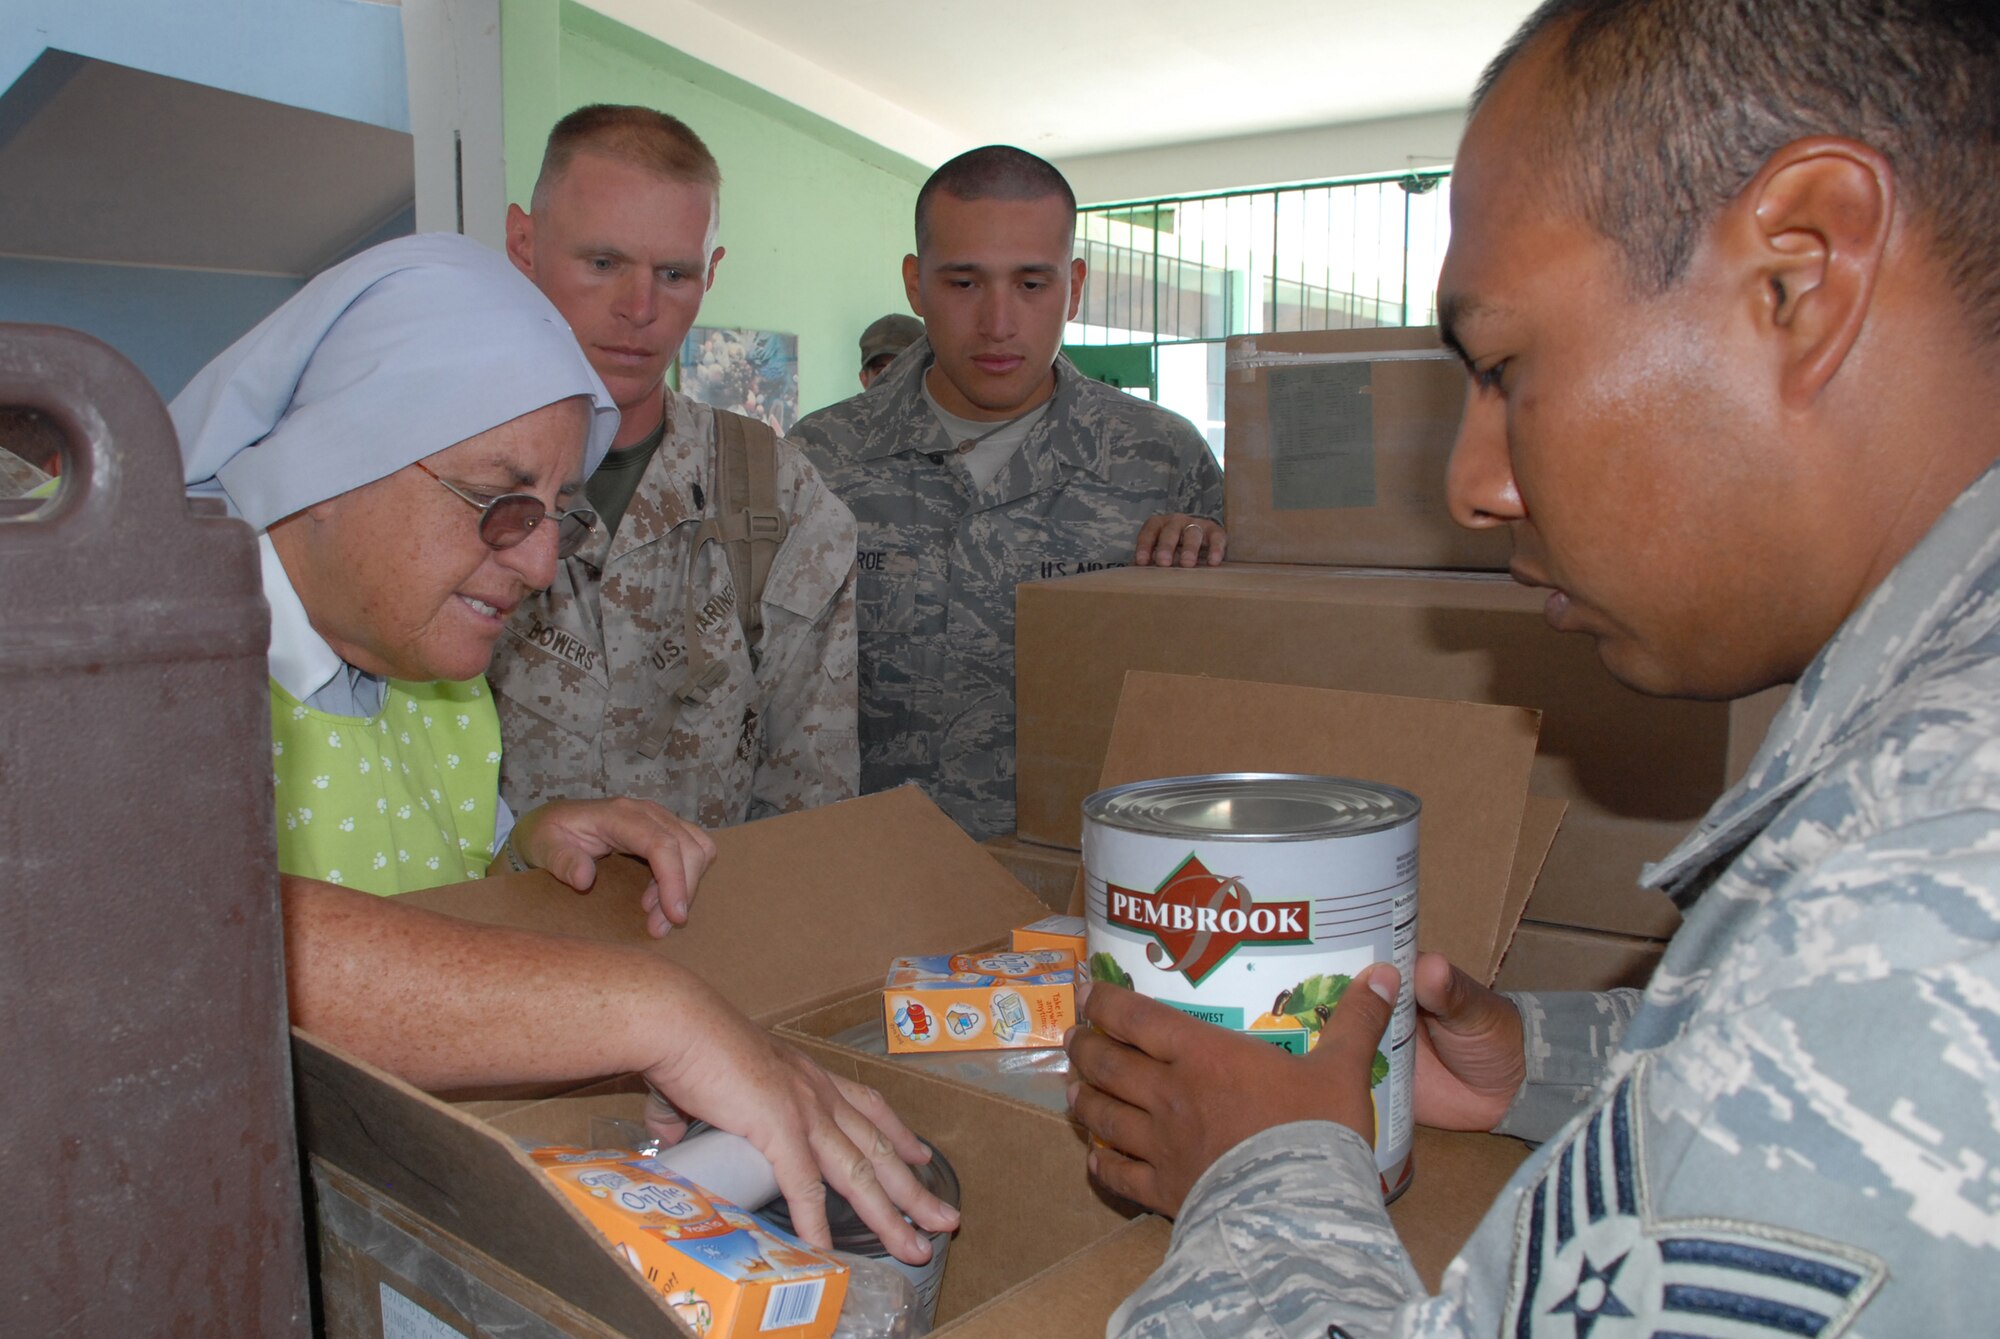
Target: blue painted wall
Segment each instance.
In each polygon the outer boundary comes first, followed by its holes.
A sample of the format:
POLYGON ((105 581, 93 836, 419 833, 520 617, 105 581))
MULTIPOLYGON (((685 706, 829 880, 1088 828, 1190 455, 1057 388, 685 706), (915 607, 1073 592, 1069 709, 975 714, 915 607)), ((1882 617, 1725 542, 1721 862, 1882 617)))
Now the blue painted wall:
POLYGON ((204 364, 302 286, 303 279, 0 257, 0 321, 54 324, 84 330, 118 349, 145 373, 164 398, 171 399, 204 364))
POLYGON ((156 0, 5 0, 0 32, 0 90, 10 87, 46 49, 50 48, 404 132, 409 129, 400 6, 355 0, 193 0, 166 4, 156 0))
MULTIPOLYGON (((12 133, 57 86, 72 57, 90 58, 407 133, 409 129, 400 7, 357 0, 195 0, 171 5, 152 0, 0 0, 0 137, 12 133), (45 51, 57 52, 28 78, 45 51)), ((119 349, 145 372, 164 397, 171 398, 201 366, 302 286, 304 279, 0 256, 0 320, 50 323, 85 330, 119 349)), ((412 231, 413 216, 406 213, 354 248, 412 231)))

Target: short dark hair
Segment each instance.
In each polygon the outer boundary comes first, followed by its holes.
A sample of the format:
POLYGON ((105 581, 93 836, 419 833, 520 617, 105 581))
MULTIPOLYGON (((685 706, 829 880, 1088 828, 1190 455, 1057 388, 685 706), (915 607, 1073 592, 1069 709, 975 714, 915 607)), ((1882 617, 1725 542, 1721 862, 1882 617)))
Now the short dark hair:
POLYGON ((637 105, 593 104, 576 109, 560 119, 549 134, 531 203, 533 210, 544 208, 550 191, 577 154, 586 151, 602 154, 673 180, 720 191, 721 175, 718 163, 702 139, 680 119, 656 109, 637 105))
POLYGON ((1547 89, 1560 118, 1536 150, 1546 156, 1554 181, 1595 229, 1620 247, 1640 288, 1663 292, 1680 279, 1705 227, 1779 148, 1801 138, 1831 134, 1865 143, 1890 159, 1904 203, 1923 221, 1972 325, 1986 340, 2000 339, 2000 5, 1993 0, 1546 0, 1504 47, 1477 85, 1475 109, 1521 52, 1544 38, 1554 44, 1556 83, 1547 89))
POLYGON ((1076 209, 1075 193, 1058 169, 1045 160, 1014 146, 989 145, 962 153, 936 169, 918 193, 915 209, 916 246, 920 254, 927 239, 930 202, 941 192, 963 201, 989 199, 1024 201, 1055 197, 1064 201, 1073 222, 1076 209))

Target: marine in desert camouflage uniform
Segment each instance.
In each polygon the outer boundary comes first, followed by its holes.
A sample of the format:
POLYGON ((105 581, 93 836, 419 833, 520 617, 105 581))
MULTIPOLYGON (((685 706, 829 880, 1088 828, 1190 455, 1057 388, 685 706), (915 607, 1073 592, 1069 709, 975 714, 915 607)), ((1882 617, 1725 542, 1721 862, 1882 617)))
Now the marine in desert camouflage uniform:
POLYGON ((918 201, 918 254, 905 260, 906 289, 929 334, 904 350, 866 393, 804 418, 793 433, 858 519, 860 695, 863 791, 917 782, 970 834, 983 840, 1014 828, 1014 591, 1018 584, 1142 561, 1166 566, 1221 561, 1221 472, 1201 435, 1177 414, 1082 376, 1058 351, 1063 327, 1081 296, 1083 262, 1070 256, 1075 201, 1053 167, 1015 149, 974 150, 939 169, 918 201), (960 446, 987 434, 989 425, 1003 442, 1010 426, 1023 435, 986 478, 960 446), (981 164, 997 164, 1019 180, 978 180, 981 164), (960 420, 959 436, 947 430, 940 409, 960 420))
POLYGON ((704 826, 720 826, 850 798, 856 787, 853 517, 791 442, 777 442, 777 505, 788 526, 764 589, 755 639, 747 638, 731 567, 721 544, 697 545, 697 528, 719 508, 715 411, 664 388, 664 375, 696 317, 724 251, 715 245, 720 177, 712 155, 687 126, 650 108, 601 106, 574 111, 553 129, 530 213, 509 209, 509 254, 561 310, 621 409, 620 434, 589 490, 600 511, 621 501, 604 487, 617 469, 640 471, 622 510, 562 567, 552 588, 518 608, 490 672, 503 731, 502 794, 517 809, 557 795, 617 795, 648 799, 704 826), (689 636, 697 638, 722 677, 701 691, 687 691, 689 636))
MULTIPOLYGON (((1442 287, 1449 334, 1477 383, 1452 469, 1453 510, 1470 523, 1514 526, 1517 571, 1552 588, 1551 619, 1592 634, 1613 673, 1651 691, 1727 696, 1786 679, 1797 685, 1745 777, 1645 880, 1673 895, 1686 917, 1644 993, 1494 995, 1421 960, 1415 984, 1437 1066, 1419 1072, 1418 1119, 1541 1140, 1428 1297, 1382 1206, 1355 1064, 1390 1012, 1373 988, 1348 992, 1313 1057, 1278 1072, 1191 1032, 1125 992, 1093 990, 1084 1011, 1139 1047, 1077 1033, 1078 1113, 1121 1153, 1096 1160, 1108 1184, 1178 1213, 1169 1259, 1112 1320, 1116 1336, 1813 1336, 1987 1333, 2000 1306, 2000 459, 1993 347, 2000 339, 1999 13, 1925 0, 1588 0, 1544 8, 1488 75, 1459 162, 1454 237, 1442 287), (1609 138, 1702 202, 1678 211, 1696 242, 1647 289, 1625 266, 1648 255, 1646 232, 1611 242, 1594 214, 1557 221, 1523 190, 1521 143, 1564 144, 1548 124, 1553 101, 1583 130, 1608 85, 1629 97, 1609 138), (1220 1074, 1232 1074, 1248 1128, 1144 1127, 1220 1074), (1624 366, 1648 383, 1633 406, 1596 398, 1624 366), (1660 149, 1690 131, 1707 163, 1691 169, 1660 149), (1150 1147, 1174 1134, 1204 1145, 1207 1163, 1150 1147), (1713 461, 1669 403, 1721 436, 1713 461), (1714 563, 1686 543, 1703 531, 1734 554, 1714 563), (1756 109, 1739 127, 1708 124, 1722 107, 1756 109), (1625 492, 1591 490, 1599 455, 1625 492), (1662 355, 1679 341, 1708 355, 1678 367, 1662 355)), ((1627 182, 1579 187, 1586 211, 1627 182)), ((1393 988, 1395 972, 1377 967, 1361 983, 1393 988)))
POLYGON ((614 536, 600 531, 558 571, 556 585, 519 608, 490 674, 503 725, 502 791, 516 807, 576 793, 643 796, 708 827, 722 826, 851 798, 856 771, 853 517, 789 442, 778 443, 778 502, 790 526, 763 593, 762 627, 753 646, 746 642, 730 566, 719 543, 696 550, 693 539, 714 483, 714 410, 668 392, 665 433, 614 536), (686 676, 686 594, 694 590, 695 634, 727 674, 699 701, 681 701, 674 692, 686 676))

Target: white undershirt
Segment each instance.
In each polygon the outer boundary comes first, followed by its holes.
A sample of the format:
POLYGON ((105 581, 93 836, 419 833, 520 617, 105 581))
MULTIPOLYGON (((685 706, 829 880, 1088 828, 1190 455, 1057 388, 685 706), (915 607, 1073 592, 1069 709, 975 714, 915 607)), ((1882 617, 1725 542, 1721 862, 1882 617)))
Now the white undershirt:
POLYGON ((929 389, 926 376, 919 379, 923 397, 955 445, 980 438, 977 444, 957 456, 977 489, 983 489, 993 481, 1009 459, 1022 445, 1034 426, 1045 413, 1053 398, 996 431, 994 422, 965 419, 942 408, 929 389))

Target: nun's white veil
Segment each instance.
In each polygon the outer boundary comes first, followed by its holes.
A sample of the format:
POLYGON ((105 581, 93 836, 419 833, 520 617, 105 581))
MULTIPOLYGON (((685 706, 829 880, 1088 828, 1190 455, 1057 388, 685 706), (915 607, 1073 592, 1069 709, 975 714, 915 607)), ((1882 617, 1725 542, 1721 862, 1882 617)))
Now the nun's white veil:
POLYGON ((231 510, 261 532, 280 518, 390 474, 477 434, 569 396, 587 396, 594 406, 584 471, 593 471, 611 445, 620 413, 557 310, 504 256, 462 236, 439 233, 401 238, 369 249, 324 272, 205 367, 170 404, 190 493, 225 496, 231 510))
POLYGON ((600 463, 617 431, 619 412, 558 311, 504 256, 457 234, 427 234, 394 240, 363 252, 325 271, 205 367, 171 403, 190 494, 224 497, 229 510, 258 530, 263 587, 271 608, 270 668, 273 679, 301 702, 338 715, 367 716, 379 710, 385 682, 342 661, 313 626, 267 534, 270 525, 307 507, 376 480, 500 424, 572 396, 588 397, 593 410, 584 463, 586 475, 600 463))

